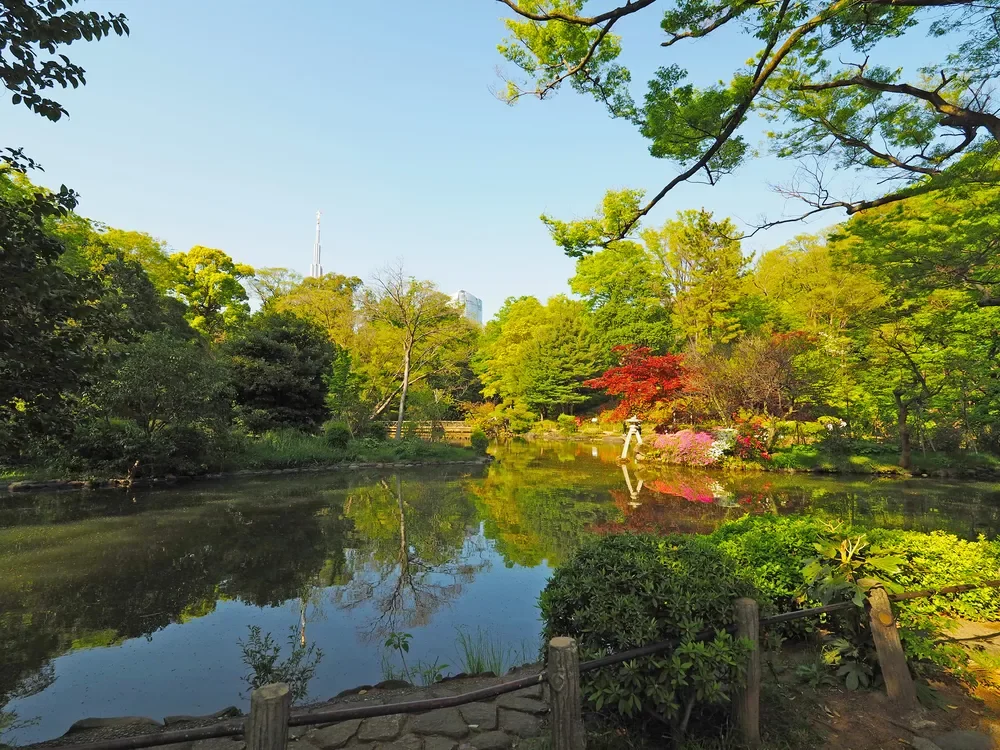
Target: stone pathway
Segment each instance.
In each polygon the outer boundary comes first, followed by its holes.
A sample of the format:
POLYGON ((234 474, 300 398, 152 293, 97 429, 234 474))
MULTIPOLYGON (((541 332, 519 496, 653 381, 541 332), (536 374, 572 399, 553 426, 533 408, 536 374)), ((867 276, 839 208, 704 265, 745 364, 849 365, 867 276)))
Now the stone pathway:
MULTIPOLYGON (((476 750, 500 750, 519 746, 526 740, 543 736, 548 712, 547 687, 539 684, 489 700, 415 714, 397 714, 339 722, 335 724, 294 727, 290 729, 288 750, 476 750)), ((456 677, 422 689, 395 682, 356 688, 326 702, 293 709, 293 715, 361 705, 384 705, 457 695, 540 672, 541 665, 528 665, 502 677, 456 677)), ((30 747, 70 747, 74 744, 209 725, 231 715, 235 709, 227 709, 212 716, 198 717, 171 716, 160 722, 150 718, 86 719, 77 722, 66 736, 30 747)), ((245 750, 245 742, 238 738, 218 738, 163 746, 175 750, 245 750)))

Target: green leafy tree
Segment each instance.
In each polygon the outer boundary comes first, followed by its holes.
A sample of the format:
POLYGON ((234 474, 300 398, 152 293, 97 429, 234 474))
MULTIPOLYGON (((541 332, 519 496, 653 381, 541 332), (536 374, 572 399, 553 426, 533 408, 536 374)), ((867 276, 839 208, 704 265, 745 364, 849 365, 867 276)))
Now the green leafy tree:
POLYGON ((597 374, 606 358, 584 303, 556 295, 544 306, 532 297, 509 299, 493 321, 488 323, 473 366, 482 381, 484 397, 526 404, 530 408, 544 413, 584 402, 589 397, 582 381, 597 374))
POLYGON ((661 260, 665 273, 666 282, 673 300, 673 318, 678 334, 697 350, 706 351, 716 344, 732 341, 743 329, 734 309, 743 291, 742 278, 750 260, 743 256, 735 227, 730 220, 714 221, 709 211, 681 211, 675 220, 668 221, 660 231, 648 230, 642 234, 646 244, 661 260))
POLYGON ((254 432, 281 427, 292 427, 309 430, 314 429, 327 418, 326 401, 329 375, 339 351, 319 327, 290 313, 279 313, 268 310, 255 315, 223 344, 223 352, 229 361, 230 381, 235 405, 245 424, 254 432))
POLYGON ((265 267, 255 269, 254 275, 246 280, 252 294, 265 306, 288 293, 304 281, 300 273, 283 267, 265 267))
POLYGON ((892 285, 918 292, 939 289, 967 290, 979 306, 1000 306, 1000 186, 976 184, 956 186, 933 194, 916 196, 895 204, 861 214, 836 233, 835 240, 839 251, 846 254, 855 263, 874 268, 892 285))
POLYGON ((277 311, 290 312, 311 321, 325 330, 330 340, 342 347, 351 348, 355 340, 355 330, 358 323, 357 298, 362 286, 361 279, 331 273, 319 278, 306 278, 279 294, 273 296, 270 304, 277 311))
POLYGON ((641 244, 629 240, 611 244, 601 251, 581 257, 577 263, 575 276, 569 281, 572 291, 586 298, 595 331, 602 348, 609 353, 615 346, 630 345, 644 346, 657 351, 664 351, 674 343, 674 332, 671 323, 671 306, 660 259, 641 244))
POLYGON ((40 430, 60 407, 63 394, 77 391, 85 374, 93 364, 93 353, 87 343, 97 319, 95 307, 101 298, 97 280, 88 274, 73 275, 58 264, 64 245, 44 230, 44 220, 62 211, 52 195, 31 185, 22 177, 4 167, 0 172, 0 445, 12 441, 25 429, 40 430))
POLYGON ((177 269, 169 254, 167 244, 146 233, 112 228, 72 213, 61 217, 52 223, 51 231, 65 242, 66 248, 60 261, 67 269, 77 272, 99 268, 111 259, 118 258, 139 264, 157 291, 162 294, 171 288, 176 280, 177 269))
POLYGON ((883 302, 882 288, 865 268, 856 264, 842 263, 832 252, 823 236, 800 235, 790 242, 761 256, 749 277, 750 287, 776 305, 781 321, 790 328, 828 336, 842 336, 850 327, 858 324, 865 315, 878 308, 883 302))
POLYGON ((398 439, 401 435, 409 387, 434 375, 457 372, 462 362, 468 361, 476 332, 449 298, 437 290, 433 284, 406 276, 401 268, 386 268, 375 277, 365 296, 364 309, 367 329, 360 350, 370 382, 376 387, 372 417, 379 416, 393 401, 398 403, 395 433, 398 439))
POLYGON ((226 332, 244 320, 249 313, 248 295, 240 280, 253 276, 254 271, 251 266, 234 262, 232 258, 220 250, 196 245, 186 253, 177 253, 171 257, 177 269, 177 276, 169 291, 185 303, 188 309, 187 316, 193 328, 214 340, 221 340, 226 332))
POLYGON ((838 207, 852 213, 900 199, 915 190, 934 189, 936 177, 961 154, 986 139, 994 148, 1000 133, 1000 119, 992 108, 989 90, 998 66, 992 8, 963 0, 821 0, 804 4, 683 0, 656 13, 656 0, 626 2, 584 15, 582 0, 500 0, 516 14, 505 22, 511 35, 500 45, 500 51, 527 79, 509 82, 505 97, 512 102, 527 94, 544 98, 566 83, 604 104, 612 116, 632 121, 650 144, 651 155, 678 163, 681 171, 648 200, 638 191, 610 192, 597 218, 567 223, 549 220, 556 241, 569 251, 622 239, 672 190, 695 176, 714 184, 754 154, 744 134, 749 116, 755 111, 782 124, 769 137, 772 151, 780 157, 820 160, 803 181, 785 191, 807 201, 810 213, 838 207), (729 24, 747 28, 759 41, 759 50, 749 61, 736 60, 731 80, 700 87, 687 81, 687 71, 675 63, 657 68, 639 104, 631 97, 632 73, 618 62, 622 47, 616 25, 630 15, 658 24, 664 33, 663 48, 693 39, 702 44, 724 44, 718 31, 729 24), (932 41, 927 49, 940 49, 934 64, 909 74, 880 60, 880 42, 902 36, 914 42, 919 29, 936 38, 948 33, 957 43, 951 55, 940 42, 932 41), (886 195, 839 199, 823 180, 824 162, 903 183, 886 195))
MULTIPOLYGON (((120 36, 130 33, 124 14, 103 14, 70 9, 80 0, 4 0, 0 5, 0 39, 5 40, 0 55, 0 81, 11 94, 12 104, 25 106, 35 113, 56 122, 69 112, 59 103, 43 93, 58 86, 76 88, 86 83, 85 70, 62 53, 57 51, 81 39, 89 41, 114 34, 120 36)), ((0 158, 19 169, 39 167, 19 149, 5 147, 0 158)))
POLYGON ((175 339, 169 332, 152 332, 144 335, 135 343, 117 345, 122 349, 120 356, 111 361, 105 374, 91 395, 105 417, 131 420, 149 437, 171 426, 187 426, 212 418, 225 410, 224 390, 225 378, 222 368, 209 354, 200 342, 175 339))

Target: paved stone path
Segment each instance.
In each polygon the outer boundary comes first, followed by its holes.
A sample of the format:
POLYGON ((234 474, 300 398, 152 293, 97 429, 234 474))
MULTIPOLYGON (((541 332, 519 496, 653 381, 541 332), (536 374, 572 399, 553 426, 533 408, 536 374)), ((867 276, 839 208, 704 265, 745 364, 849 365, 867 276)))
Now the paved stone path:
MULTIPOLYGON (((488 700, 416 714, 398 714, 339 722, 335 724, 295 727, 290 729, 288 750, 455 750, 499 750, 516 747, 529 739, 539 737, 546 731, 547 703, 547 686, 536 685, 488 700)), ((360 705, 384 705, 457 695, 540 672, 541 665, 528 665, 502 677, 458 677, 425 688, 401 687, 399 683, 384 683, 379 686, 362 686, 326 702, 293 709, 293 713, 314 712, 360 705)), ((35 746, 64 747, 116 737, 176 730, 214 723, 236 709, 228 709, 212 717, 167 717, 163 723, 150 718, 88 719, 78 722, 67 736, 35 746)), ((172 750, 245 750, 245 741, 237 738, 218 738, 163 746, 172 750)))

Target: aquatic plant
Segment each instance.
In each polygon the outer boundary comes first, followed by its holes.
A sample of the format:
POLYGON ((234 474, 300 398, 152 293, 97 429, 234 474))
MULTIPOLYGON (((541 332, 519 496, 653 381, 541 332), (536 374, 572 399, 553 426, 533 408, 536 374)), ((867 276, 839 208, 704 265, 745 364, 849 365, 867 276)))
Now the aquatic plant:
POLYGON ((291 626, 288 641, 291 651, 290 657, 280 661, 282 649, 269 632, 262 635, 260 626, 249 626, 248 641, 238 640, 242 653, 242 660, 249 670, 243 679, 252 690, 267 684, 283 682, 289 685, 293 703, 304 699, 308 693, 308 684, 314 675, 317 667, 323 656, 323 652, 313 644, 305 646, 296 627, 291 626))

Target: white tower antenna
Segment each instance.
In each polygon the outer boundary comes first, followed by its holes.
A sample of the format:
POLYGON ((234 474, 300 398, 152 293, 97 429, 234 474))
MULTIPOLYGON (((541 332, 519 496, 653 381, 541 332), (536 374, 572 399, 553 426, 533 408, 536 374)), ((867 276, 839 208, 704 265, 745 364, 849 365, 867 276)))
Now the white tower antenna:
POLYGON ((309 273, 310 277, 318 278, 323 276, 323 269, 321 263, 320 221, 321 217, 321 211, 317 211, 316 216, 316 233, 313 251, 313 259, 309 273))

